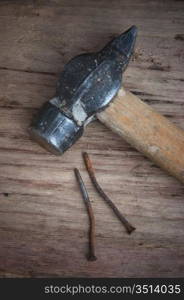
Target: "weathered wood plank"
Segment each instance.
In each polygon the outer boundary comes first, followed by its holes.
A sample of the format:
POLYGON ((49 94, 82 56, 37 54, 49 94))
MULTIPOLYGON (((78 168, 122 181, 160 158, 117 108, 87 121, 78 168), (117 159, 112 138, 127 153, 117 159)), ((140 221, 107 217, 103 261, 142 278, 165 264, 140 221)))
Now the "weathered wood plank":
POLYGON ((163 172, 98 122, 94 122, 87 128, 83 137, 67 152, 60 158, 51 155, 30 140, 27 130, 32 117, 41 105, 54 95, 57 78, 64 65, 71 57, 82 52, 98 50, 111 38, 133 24, 138 25, 139 33, 134 57, 124 76, 125 86, 163 114, 167 115, 173 122, 184 129, 183 114, 184 77, 183 72, 184 53, 183 46, 184 5, 182 1, 148 1, 144 0, 132 1, 105 0, 51 1, 1 1, 0 6, 0 239, 0 276, 15 277, 79 276, 90 277, 94 276, 105 277, 157 277, 161 276, 172 277, 183 277, 184 271, 184 210, 183 199, 184 187, 173 178, 163 172), (100 183, 119 208, 137 229, 131 236, 127 236, 120 223, 94 190, 87 175, 81 156, 83 150, 89 151, 100 183), (86 262, 88 220, 82 199, 73 172, 74 166, 80 169, 92 200, 96 219, 98 261, 93 263, 86 262))

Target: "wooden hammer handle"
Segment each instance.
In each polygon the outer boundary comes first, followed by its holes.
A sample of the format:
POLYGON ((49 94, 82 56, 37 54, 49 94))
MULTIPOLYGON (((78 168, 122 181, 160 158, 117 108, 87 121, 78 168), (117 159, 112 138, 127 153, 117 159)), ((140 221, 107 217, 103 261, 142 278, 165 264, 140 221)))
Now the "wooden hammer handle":
POLYGON ((129 92, 121 88, 114 100, 107 109, 97 115, 98 119, 113 131, 124 138, 129 143, 159 166, 184 183, 184 132, 182 129, 178 128, 168 120, 142 101, 136 96, 129 92))

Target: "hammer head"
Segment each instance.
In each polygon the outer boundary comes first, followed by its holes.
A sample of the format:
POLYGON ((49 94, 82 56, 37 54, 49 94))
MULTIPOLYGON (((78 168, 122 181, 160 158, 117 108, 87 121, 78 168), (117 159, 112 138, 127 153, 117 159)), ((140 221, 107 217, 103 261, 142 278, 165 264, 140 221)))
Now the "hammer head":
POLYGON ((56 155, 60 155, 76 142, 83 133, 85 125, 95 119, 95 114, 105 109, 111 102, 121 86, 122 80, 122 75, 128 64, 134 48, 137 32, 137 28, 133 26, 128 30, 111 41, 100 51, 96 53, 83 54, 76 57, 67 63, 62 73, 58 82, 55 97, 43 105, 36 118, 32 123, 29 129, 31 136, 35 140, 45 148, 56 155))

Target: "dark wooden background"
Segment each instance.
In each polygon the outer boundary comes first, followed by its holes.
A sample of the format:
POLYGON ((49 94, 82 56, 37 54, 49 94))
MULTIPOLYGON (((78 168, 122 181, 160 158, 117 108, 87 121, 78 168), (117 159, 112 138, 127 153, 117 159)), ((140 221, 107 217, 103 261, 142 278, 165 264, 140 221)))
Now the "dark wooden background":
POLYGON ((135 23, 139 30, 135 54, 124 76, 124 86, 139 95, 144 100, 179 126, 184 129, 184 1, 158 0, 153 1, 143 0, 78 0, 4 1, 0 0, 0 7, 0 277, 80 277, 184 277, 184 186, 162 171, 97 121, 87 127, 83 137, 67 152, 61 157, 54 157, 29 139, 27 129, 33 116, 42 104, 53 96, 59 73, 67 61, 75 55, 85 52, 98 50, 115 35, 119 34, 135 23), (132 235, 128 236, 121 224, 93 188, 86 172, 81 155, 84 150, 88 151, 93 161, 97 176, 104 189, 123 213, 137 229, 132 235), (79 168, 86 183, 92 202, 96 218, 97 262, 88 262, 85 257, 87 246, 88 217, 73 172, 74 166, 79 168))

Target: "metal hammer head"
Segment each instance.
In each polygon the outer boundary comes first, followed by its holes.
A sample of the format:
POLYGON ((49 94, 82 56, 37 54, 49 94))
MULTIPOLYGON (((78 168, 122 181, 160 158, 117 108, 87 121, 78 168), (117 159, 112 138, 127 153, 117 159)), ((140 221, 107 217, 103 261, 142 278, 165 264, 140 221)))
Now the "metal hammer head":
POLYGON ((110 42, 100 51, 96 53, 83 54, 76 57, 67 63, 62 73, 58 82, 55 97, 43 105, 36 119, 34 120, 29 129, 32 137, 45 148, 56 155, 60 155, 76 142, 83 132, 85 125, 94 119, 96 113, 102 111, 109 105, 113 98, 117 93, 121 85, 122 79, 122 75, 128 64, 134 48, 137 32, 137 28, 133 26, 110 42))

